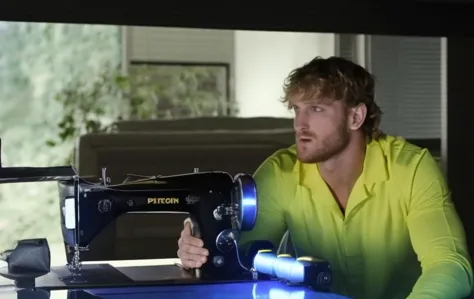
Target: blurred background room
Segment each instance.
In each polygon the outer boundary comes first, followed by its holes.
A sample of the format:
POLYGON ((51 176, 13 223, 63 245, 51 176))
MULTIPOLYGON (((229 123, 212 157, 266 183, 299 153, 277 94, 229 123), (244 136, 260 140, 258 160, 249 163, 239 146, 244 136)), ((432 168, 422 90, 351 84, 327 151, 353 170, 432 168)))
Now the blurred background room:
MULTIPOLYGON (((268 155, 293 143, 291 114, 280 101, 283 81, 290 71, 316 56, 327 57, 337 55, 358 62, 373 72, 377 79, 376 98, 384 113, 382 127, 385 132, 403 137, 429 149, 437 157, 441 157, 442 117, 442 81, 445 75, 442 65, 442 38, 312 33, 216 30, 17 22, 0 22, 0 131, 3 166, 46 166, 74 164, 82 175, 99 175, 102 167, 107 167, 113 182, 120 182, 130 173, 145 175, 191 172, 195 166, 202 170, 217 169, 232 172, 253 172, 268 155)), ((0 184, 0 252, 13 247, 18 239, 47 237, 52 249, 53 263, 64 263, 65 253, 61 233, 57 184, 51 183, 0 184)), ((88 257, 92 259, 120 259, 132 256, 131 252, 141 247, 141 257, 175 258, 176 244, 183 216, 161 216, 160 220, 124 215, 103 232, 94 246, 109 247, 107 256, 88 257), (155 240, 151 249, 142 249, 150 240, 155 240)))

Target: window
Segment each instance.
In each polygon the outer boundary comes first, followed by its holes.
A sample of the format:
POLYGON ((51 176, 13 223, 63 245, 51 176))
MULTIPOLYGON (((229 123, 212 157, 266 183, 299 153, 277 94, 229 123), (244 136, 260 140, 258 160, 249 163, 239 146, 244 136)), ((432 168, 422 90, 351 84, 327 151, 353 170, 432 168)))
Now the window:
POLYGON ((135 115, 141 119, 170 119, 190 117, 235 116, 235 106, 231 100, 229 88, 229 71, 230 67, 228 64, 182 63, 142 62, 132 61, 127 70, 133 91, 144 98, 143 104, 147 109, 142 109, 146 115, 135 115))
MULTIPOLYGON (((376 80, 376 101, 381 106, 383 113, 381 127, 383 131, 389 134, 401 136, 419 146, 428 148, 434 156, 441 156, 441 125, 442 121, 441 108, 441 86, 442 82, 441 57, 441 38, 431 37, 381 36, 375 35, 370 37, 364 54, 368 57, 368 66, 375 76, 376 80)), ((354 35, 346 34, 339 34, 339 55, 357 62, 357 42, 354 35)))

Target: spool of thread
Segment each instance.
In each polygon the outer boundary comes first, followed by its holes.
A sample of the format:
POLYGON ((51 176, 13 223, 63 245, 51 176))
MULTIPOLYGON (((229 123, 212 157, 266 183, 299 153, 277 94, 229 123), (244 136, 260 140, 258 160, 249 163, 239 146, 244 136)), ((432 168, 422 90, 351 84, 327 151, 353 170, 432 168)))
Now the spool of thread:
POLYGON ((296 259, 288 255, 281 255, 277 256, 272 250, 261 250, 256 255, 253 261, 253 267, 256 272, 268 275, 272 277, 277 278, 291 284, 302 285, 306 285, 317 290, 327 290, 331 287, 332 279, 331 268, 328 262, 322 260, 309 257, 301 257, 296 259))
POLYGON ((281 279, 284 279, 288 277, 291 277, 291 272, 293 265, 293 263, 297 260, 288 254, 281 254, 276 257, 276 260, 274 264, 274 270, 275 276, 281 279))
POLYGON ((254 259, 253 263, 253 267, 257 272, 269 275, 276 278, 292 283, 300 283, 304 281, 305 273, 304 266, 301 262, 294 258, 289 255, 280 255, 278 256, 273 252, 269 250, 262 250, 257 253, 254 259))
POLYGON ((276 260, 276 256, 275 253, 271 250, 259 250, 255 256, 253 260, 253 267, 255 271, 275 277, 276 275, 273 264, 274 264, 276 260))

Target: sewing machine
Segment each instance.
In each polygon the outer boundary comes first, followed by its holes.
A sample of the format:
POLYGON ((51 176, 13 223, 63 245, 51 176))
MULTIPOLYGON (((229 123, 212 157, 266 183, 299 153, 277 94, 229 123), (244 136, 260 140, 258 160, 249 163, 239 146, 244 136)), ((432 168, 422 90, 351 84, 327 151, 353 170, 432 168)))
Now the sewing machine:
POLYGON ((61 220, 64 240, 74 253, 69 268, 74 277, 81 274, 80 252, 87 249, 88 244, 106 226, 117 217, 125 213, 136 212, 188 212, 193 223, 194 234, 203 240, 205 248, 209 250, 208 262, 196 270, 195 277, 201 280, 217 281, 271 279, 275 278, 293 284, 303 284, 319 290, 328 288, 331 284, 331 272, 328 262, 308 257, 295 258, 287 255, 278 255, 271 243, 263 241, 255 241, 249 252, 252 262, 251 268, 244 266, 241 260, 237 244, 240 232, 251 230, 255 225, 257 214, 257 188, 251 175, 239 174, 234 177, 224 172, 200 172, 196 168, 193 173, 187 174, 130 179, 120 184, 115 185, 109 184, 105 168, 99 183, 93 183, 77 177, 71 180, 59 180, 60 201, 62 213, 61 220))
POLYGON ((208 262, 197 271, 196 276, 203 279, 228 279, 239 276, 243 273, 238 258, 236 242, 240 231, 251 230, 255 224, 257 213, 257 192, 255 183, 250 175, 240 174, 234 177, 224 172, 199 172, 196 168, 193 173, 169 176, 144 177, 129 180, 119 184, 109 184, 105 168, 99 183, 87 181, 79 177, 68 180, 59 180, 59 187, 61 211, 61 225, 65 242, 74 254, 69 267, 73 275, 79 275, 81 267, 80 252, 86 250, 93 238, 112 221, 124 213, 143 212, 167 213, 178 212, 189 213, 195 229, 194 234, 200 237, 210 253, 208 262))
MULTIPOLYGON (((64 241, 74 256, 66 267, 51 267, 49 246, 46 239, 19 240, 17 247, 4 253, 3 258, 9 265, 0 269, 0 276, 13 280, 18 288, 29 289, 33 292, 63 289, 78 291, 116 285, 125 286, 155 286, 175 284, 186 285, 191 284, 237 282, 245 283, 278 280, 290 285, 304 286, 314 290, 327 291, 331 284, 331 269, 327 262, 307 257, 293 257, 286 255, 278 255, 272 244, 264 240, 255 242, 249 250, 251 265, 246 267, 242 262, 237 245, 240 232, 253 229, 257 215, 257 188, 251 175, 240 174, 233 177, 225 172, 200 172, 197 168, 192 173, 168 176, 132 177, 121 183, 111 184, 104 168, 101 177, 80 177, 72 166, 59 167, 35 168, 28 167, 0 168, 0 183, 57 181, 59 186, 61 223, 64 241), (191 277, 176 273, 177 266, 156 266, 163 270, 153 271, 158 278, 146 278, 140 281, 135 280, 124 271, 107 265, 82 265, 80 255, 99 232, 123 213, 160 213, 181 212, 188 213, 194 225, 193 233, 201 238, 210 253, 208 261, 191 277), (159 271, 169 271, 171 267, 174 274, 169 275, 159 271)), ((137 267, 135 274, 143 272, 144 268, 137 267)))

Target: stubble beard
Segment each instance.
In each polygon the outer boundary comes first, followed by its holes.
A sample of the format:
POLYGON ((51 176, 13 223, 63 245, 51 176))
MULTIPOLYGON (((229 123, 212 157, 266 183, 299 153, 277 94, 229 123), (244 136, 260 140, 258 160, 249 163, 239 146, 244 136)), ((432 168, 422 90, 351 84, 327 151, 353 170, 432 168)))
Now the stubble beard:
POLYGON ((342 122, 335 132, 322 140, 320 140, 316 135, 315 138, 309 142, 304 143, 297 140, 296 144, 297 146, 297 157, 300 162, 305 163, 319 163, 324 162, 339 154, 347 147, 349 143, 350 137, 349 133, 342 122))

